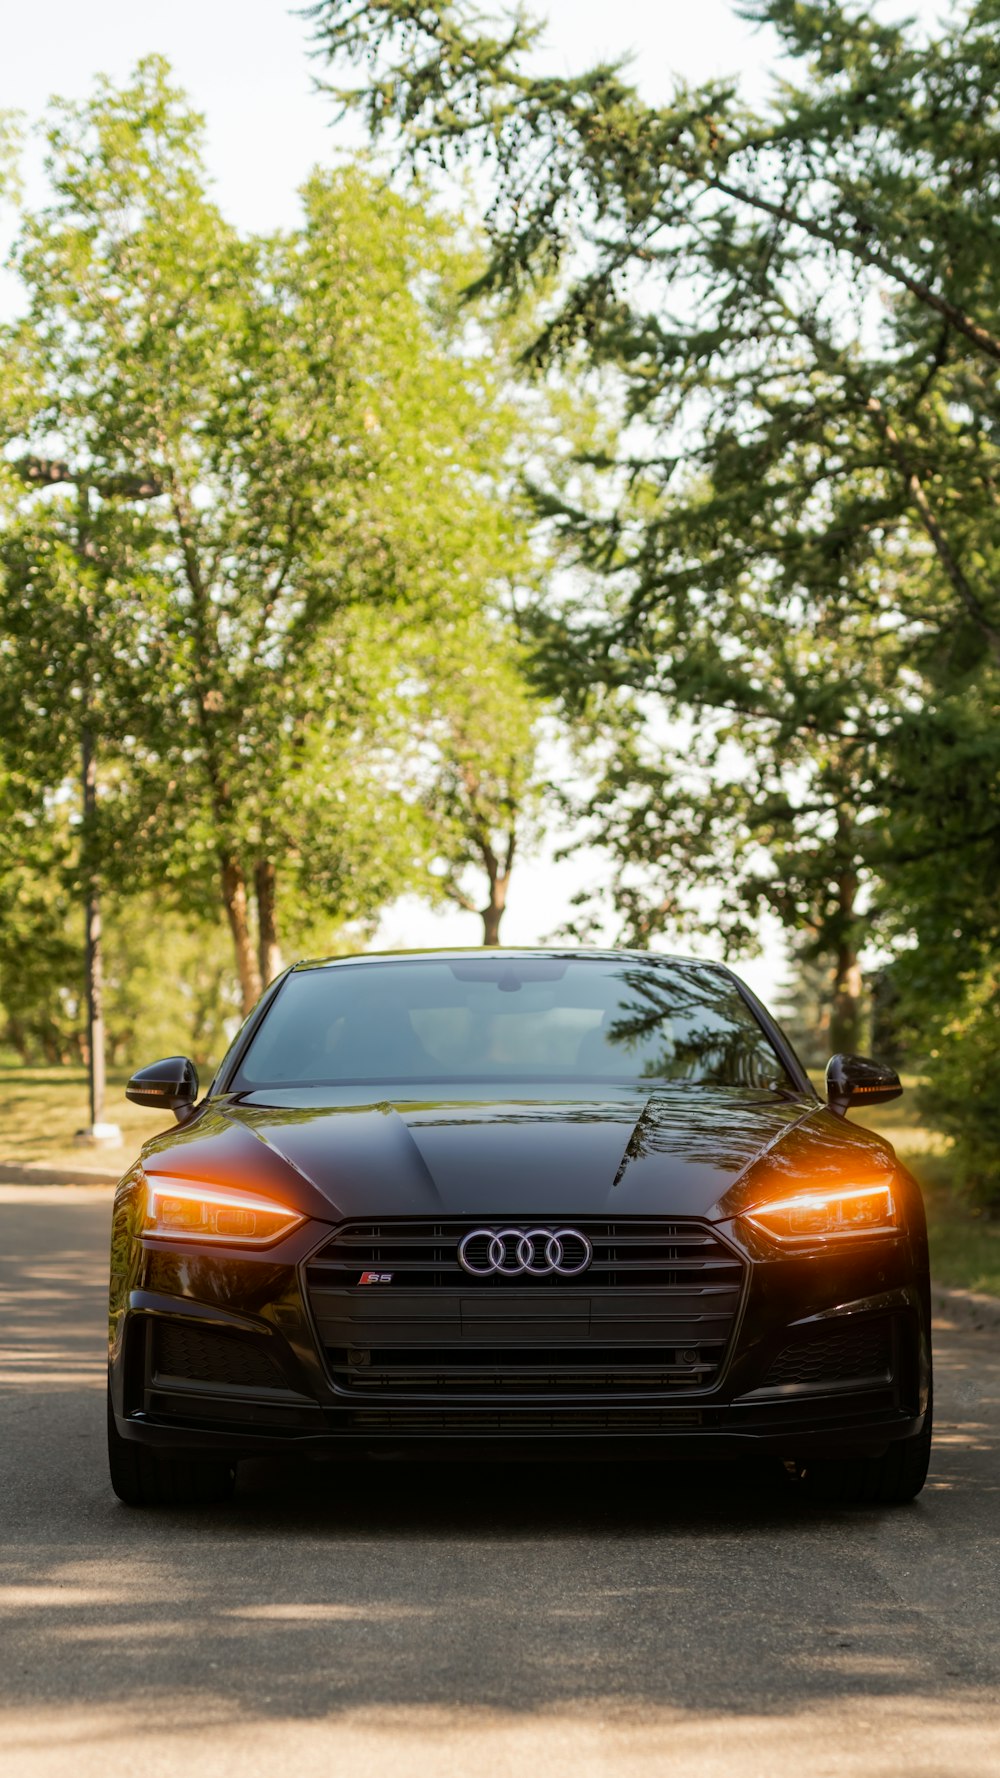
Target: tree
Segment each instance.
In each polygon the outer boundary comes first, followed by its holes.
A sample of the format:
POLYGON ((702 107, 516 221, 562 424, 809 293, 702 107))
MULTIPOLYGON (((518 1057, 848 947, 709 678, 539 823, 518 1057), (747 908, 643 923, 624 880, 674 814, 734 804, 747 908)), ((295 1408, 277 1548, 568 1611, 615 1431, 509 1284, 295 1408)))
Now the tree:
POLYGON ((16 197, 20 191, 19 168, 19 158, 21 142, 20 121, 16 114, 9 112, 0 112, 0 198, 10 195, 16 197))
POLYGON ((122 766, 95 800, 103 818, 102 864, 121 889, 160 887, 203 916, 218 896, 230 928, 245 1010, 280 965, 282 924, 314 926, 318 905, 336 922, 366 918, 423 872, 418 812, 393 764, 406 704, 392 647, 401 627, 419 629, 482 606, 524 553, 519 514, 499 496, 510 429, 496 356, 454 319, 454 293, 473 263, 446 223, 357 167, 308 182, 301 228, 270 238, 242 239, 207 198, 199 125, 161 60, 150 57, 122 91, 102 80, 92 100, 58 107, 49 133, 51 204, 25 218, 13 262, 25 295, 24 315, 5 331, 4 434, 23 489, 9 548, 24 557, 20 579, 8 564, 8 599, 22 604, 21 651, 6 664, 11 701, 32 681, 31 624, 42 621, 60 673, 79 653, 68 597, 56 601, 26 540, 32 526, 52 536, 68 584, 79 571, 81 502, 114 635, 92 638, 105 680, 104 735, 122 766))
POLYGON ((546 791, 539 761, 541 706, 529 688, 524 664, 504 622, 478 619, 448 637, 445 645, 436 637, 433 657, 426 661, 425 715, 419 731, 424 754, 421 803, 431 822, 429 845, 439 893, 463 909, 482 916, 484 946, 497 946, 516 857, 530 848, 536 834, 546 791), (483 901, 468 873, 486 881, 483 901))
MULTIPOLYGON (((14 820, 13 856, 0 861, 0 893, 9 904, 2 991, 14 1035, 49 1029, 48 1050, 64 1048, 55 1037, 60 1021, 50 970, 66 960, 67 935, 60 912, 70 894, 82 908, 85 1056, 90 1080, 90 1137, 100 1140, 104 1120, 105 1044, 103 993, 102 892, 108 878, 107 833, 98 796, 98 737, 111 737, 112 762, 121 760, 120 734, 128 727, 126 711, 152 689, 140 671, 122 678, 122 651, 131 638, 137 587, 129 600, 117 596, 109 566, 112 556, 128 554, 115 496, 105 490, 103 511, 93 511, 90 486, 81 484, 72 499, 25 513, 12 509, 0 536, 0 585, 4 622, 0 700, 0 725, 6 757, 5 787, 14 820), (67 779, 76 780, 76 819, 67 821, 67 803, 59 798, 67 779), (38 970, 26 976, 21 942, 39 956, 38 970), (38 993, 46 981, 50 990, 47 1003, 38 993)), ((16 465, 10 481, 38 474, 37 459, 16 465)), ((63 993, 63 1009, 74 997, 63 993)))
MULTIPOLYGON (((784 631, 794 637, 763 796, 738 799, 728 837, 747 847, 765 829, 774 895, 780 891, 793 796, 776 846, 766 831, 775 778, 793 750, 806 807, 822 794, 832 748, 845 791, 813 831, 825 847, 819 882, 868 873, 884 929, 921 950, 974 956, 984 891, 1000 866, 1000 818, 984 787, 996 784, 1000 742, 995 721, 1000 643, 996 363, 1000 362, 997 0, 973 0, 931 39, 832 1, 762 0, 754 15, 775 27, 790 69, 769 109, 753 115, 728 81, 678 91, 666 106, 647 105, 617 65, 567 79, 525 70, 538 31, 520 16, 491 36, 464 5, 325 0, 311 10, 319 43, 336 62, 364 61, 366 81, 354 94, 374 131, 397 129, 410 156, 442 165, 477 152, 493 170, 492 259, 478 286, 517 298, 541 276, 560 287, 531 355, 540 364, 579 350, 617 379, 627 424, 602 508, 547 502, 579 559, 602 579, 604 598, 558 620, 544 658, 549 686, 578 701, 598 687, 663 697, 670 717, 716 726, 730 712, 744 747, 755 725, 774 721, 771 670, 784 631), (801 638, 826 639, 840 626, 851 666, 842 694, 814 650, 815 692, 802 672, 801 638), (920 862, 932 858, 955 920, 947 934, 920 862), (864 767, 856 781, 843 780, 844 746, 864 767), (840 808, 852 827, 844 849, 840 808)), ((797 927, 804 905, 794 892, 787 903, 797 927)), ((620 815, 629 846, 636 826, 620 815)))
POLYGON ((66 885, 66 863, 74 850, 64 808, 33 809, 26 805, 20 785, 10 771, 0 771, 0 1039, 24 1060, 42 1060, 52 1063, 81 1058, 81 922, 71 920, 72 903, 66 885))
MULTIPOLYGON (((850 622, 814 581, 809 606, 775 616, 753 609, 743 627, 752 630, 752 671, 738 688, 730 674, 725 707, 709 687, 679 715, 653 659, 628 662, 642 694, 589 690, 581 711, 580 729, 598 738, 587 750, 592 780, 575 802, 590 843, 604 845, 614 862, 610 890, 630 944, 700 928, 711 932, 735 955, 752 947, 761 915, 768 914, 782 922, 802 963, 815 963, 827 976, 831 1039, 836 1050, 859 1049, 866 1017, 859 955, 871 920, 871 898, 886 846, 877 799, 881 788, 879 744, 907 695, 905 659, 864 615, 850 622)), ((694 683, 697 650, 713 655, 717 641, 706 626, 691 624, 688 668, 694 683)), ((592 898, 585 890, 577 901, 585 911, 592 898)))
MULTIPOLYGON (((208 924, 167 906, 152 895, 121 898, 105 890, 102 909, 105 923, 103 1006, 109 1066, 132 1068, 154 1056, 180 1050, 208 1068, 220 1059, 239 1020, 239 997, 234 988, 228 935, 220 921, 208 924)), ((35 839, 35 861, 0 870, 0 1042, 27 1065, 87 1062, 86 1029, 81 987, 85 977, 81 921, 66 881, 67 872, 41 852, 35 839)))
POLYGON ((946 1002, 937 1009, 932 1028, 934 1043, 929 1059, 929 1084, 920 1092, 923 1108, 937 1125, 955 1140, 951 1168, 954 1184, 974 1198, 992 1219, 1000 1219, 1000 1184, 997 1167, 1000 1121, 1000 974, 994 957, 977 968, 963 970, 958 993, 952 984, 946 1002))

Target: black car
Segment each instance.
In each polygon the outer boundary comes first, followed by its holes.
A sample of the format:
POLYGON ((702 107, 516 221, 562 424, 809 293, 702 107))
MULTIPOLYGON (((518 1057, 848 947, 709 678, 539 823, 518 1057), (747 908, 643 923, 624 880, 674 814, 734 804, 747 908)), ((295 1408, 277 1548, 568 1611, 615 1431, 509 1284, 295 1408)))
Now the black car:
POLYGON ((178 1125, 149 1141, 116 1192, 111 1250, 109 1436, 112 1487, 129 1504, 219 1500, 232 1488, 237 1461, 251 1456, 722 1457, 771 1453, 823 1499, 907 1502, 924 1484, 932 1430, 927 1238, 920 1192, 883 1137, 845 1121, 845 1111, 898 1095, 896 1074, 863 1058, 834 1056, 824 1105, 776 1023, 732 972, 716 964, 636 952, 551 949, 391 954, 298 964, 271 984, 200 1101, 194 1065, 176 1057, 140 1071, 126 1089, 132 1101, 172 1111, 178 1125))

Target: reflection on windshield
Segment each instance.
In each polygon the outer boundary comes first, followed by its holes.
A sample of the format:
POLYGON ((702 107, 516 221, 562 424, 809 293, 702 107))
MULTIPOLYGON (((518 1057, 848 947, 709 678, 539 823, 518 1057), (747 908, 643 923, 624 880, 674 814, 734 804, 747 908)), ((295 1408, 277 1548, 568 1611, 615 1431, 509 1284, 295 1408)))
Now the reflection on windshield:
POLYGON ((761 1087, 787 1084, 787 1076, 771 1044, 730 977, 711 965, 559 956, 523 957, 500 954, 495 957, 393 959, 312 967, 293 972, 283 984, 252 1041, 233 1086, 237 1091, 266 1085, 439 1083, 450 1081, 666 1081, 761 1087))
MULTIPOLYGON (((719 1084, 763 1084, 745 1080, 748 1040, 754 1053, 763 1035, 755 1020, 738 1017, 739 1010, 748 1011, 740 997, 736 1008, 728 997, 723 1004, 706 1004, 704 986, 697 978, 666 982, 639 968, 625 973, 629 997, 606 1030, 607 1043, 642 1059, 637 1073, 644 1079, 704 1080, 719 1084)), ((769 1081, 774 1079, 774 1055, 768 1043, 765 1074, 770 1063, 769 1081)))

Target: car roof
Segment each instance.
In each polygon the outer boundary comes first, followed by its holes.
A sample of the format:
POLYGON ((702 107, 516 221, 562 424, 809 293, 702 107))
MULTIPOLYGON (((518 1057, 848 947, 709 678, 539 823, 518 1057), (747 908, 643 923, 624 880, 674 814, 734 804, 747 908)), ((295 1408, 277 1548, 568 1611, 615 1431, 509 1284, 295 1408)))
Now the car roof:
POLYGON ((302 959, 291 966, 292 972, 323 969, 345 964, 381 963, 404 960, 446 961, 450 958, 481 957, 485 960, 492 958, 551 958, 613 962, 642 960, 647 963, 717 969, 728 975, 734 974, 727 966, 714 960, 624 947, 605 948, 552 945, 551 946, 487 947, 482 946, 400 949, 390 951, 336 954, 328 958, 302 959))

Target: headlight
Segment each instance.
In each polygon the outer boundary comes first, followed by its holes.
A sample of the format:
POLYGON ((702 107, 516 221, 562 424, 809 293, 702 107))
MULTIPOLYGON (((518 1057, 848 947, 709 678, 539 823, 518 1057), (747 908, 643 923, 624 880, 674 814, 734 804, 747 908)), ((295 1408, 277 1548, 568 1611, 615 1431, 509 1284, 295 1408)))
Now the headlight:
POLYGON ((745 1218, 782 1246, 803 1248, 866 1235, 883 1235, 898 1232, 899 1222, 891 1188, 887 1185, 806 1192, 756 1207, 745 1218))
POLYGON ((143 1232, 158 1238, 234 1245, 265 1246, 288 1233, 305 1219, 300 1213, 251 1193, 192 1182, 146 1177, 146 1211, 143 1232))

